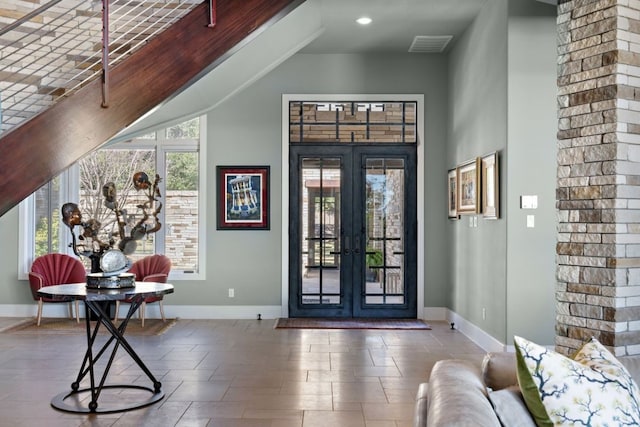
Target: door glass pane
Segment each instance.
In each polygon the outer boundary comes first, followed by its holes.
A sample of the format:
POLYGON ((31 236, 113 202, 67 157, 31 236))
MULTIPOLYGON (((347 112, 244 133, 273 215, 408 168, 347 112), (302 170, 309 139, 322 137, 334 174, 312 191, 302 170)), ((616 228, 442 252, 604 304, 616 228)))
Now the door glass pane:
POLYGON ((301 252, 302 304, 341 304, 340 268, 340 211, 341 199, 340 195, 341 169, 341 163, 339 158, 303 158, 302 162, 301 187, 301 197, 302 207, 300 211, 301 235, 301 252))
POLYGON ((365 271, 365 304, 388 305, 405 303, 404 271, 405 267, 404 237, 405 175, 405 163, 403 159, 379 159, 371 158, 366 160, 365 218, 366 238, 365 271))

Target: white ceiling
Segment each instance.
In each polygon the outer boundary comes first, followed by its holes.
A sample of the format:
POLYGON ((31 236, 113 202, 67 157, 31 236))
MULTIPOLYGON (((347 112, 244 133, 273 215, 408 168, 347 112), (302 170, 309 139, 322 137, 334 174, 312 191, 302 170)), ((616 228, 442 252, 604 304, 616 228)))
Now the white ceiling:
MULTIPOLYGON (((204 113, 219 105, 260 78, 296 53, 407 53, 417 35, 424 45, 436 44, 446 36, 454 36, 446 46, 444 52, 448 52, 472 22, 488 0, 308 0, 260 34, 248 38, 227 57, 216 63, 196 82, 161 105, 117 136, 112 141, 124 140, 204 113), (365 27, 354 21, 365 14, 374 21, 365 27), (437 36, 436 39, 421 38, 425 36, 437 36)), ((552 3, 557 0, 505 0, 507 1, 552 3)))
POLYGON ((453 41, 447 46, 450 48, 478 14, 487 0, 312 0, 318 3, 323 26, 325 30, 322 35, 307 45, 301 53, 362 53, 383 52, 406 53, 416 36, 453 36, 453 41), (370 24, 363 27, 354 21, 361 16, 368 16, 374 21, 370 24))
MULTIPOLYGON (((487 0, 307 0, 316 6, 325 32, 299 52, 304 53, 406 53, 416 36, 453 36, 452 41, 446 45, 445 52, 449 50, 486 4, 487 0), (363 27, 354 21, 361 16, 367 16, 374 21, 370 24, 363 27)), ((521 4, 537 2, 556 5, 558 0, 516 0, 521 4)))

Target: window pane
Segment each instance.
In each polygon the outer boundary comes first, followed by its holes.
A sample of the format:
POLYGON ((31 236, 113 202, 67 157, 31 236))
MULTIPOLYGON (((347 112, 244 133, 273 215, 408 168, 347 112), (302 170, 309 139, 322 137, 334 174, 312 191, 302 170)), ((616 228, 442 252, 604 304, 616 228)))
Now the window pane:
POLYGON ((416 102, 300 102, 290 102, 289 109, 289 137, 291 143, 317 142, 338 143, 416 143, 415 131, 416 117, 416 102))
POLYGON ((54 252, 58 252, 59 243, 60 221, 60 178, 56 177, 51 181, 43 186, 35 192, 35 222, 36 226, 35 239, 35 257, 54 252))
MULTIPOLYGON (((133 227, 143 219, 144 211, 138 207, 148 201, 148 197, 144 191, 138 191, 134 188, 132 178, 135 173, 141 171, 146 173, 152 182, 155 176, 155 150, 128 150, 106 149, 93 152, 79 162, 80 176, 80 190, 79 205, 82 215, 83 221, 94 220, 98 222, 99 231, 96 237, 88 236, 78 243, 83 246, 78 250, 91 251, 99 245, 106 245, 111 246, 118 243, 125 236, 129 236, 133 227), (116 190, 116 199, 122 213, 119 224, 115 211, 104 204, 103 188, 105 183, 114 182, 116 190)), ((133 261, 147 255, 154 253, 154 234, 149 234, 136 242, 136 250, 130 257, 133 261)), ((148 220, 153 222, 153 217, 148 220)))
POLYGON ((165 254, 172 259, 172 269, 198 272, 199 200, 198 186, 199 178, 199 156, 197 152, 167 152, 166 157, 166 183, 165 206, 166 227, 165 236, 165 254))
POLYGON ((199 118, 194 118, 194 119, 184 122, 174 126, 167 129, 167 139, 195 139, 199 138, 199 118))
POLYGON ((152 132, 141 136, 136 137, 136 139, 147 140, 155 140, 156 138, 156 132, 152 132))

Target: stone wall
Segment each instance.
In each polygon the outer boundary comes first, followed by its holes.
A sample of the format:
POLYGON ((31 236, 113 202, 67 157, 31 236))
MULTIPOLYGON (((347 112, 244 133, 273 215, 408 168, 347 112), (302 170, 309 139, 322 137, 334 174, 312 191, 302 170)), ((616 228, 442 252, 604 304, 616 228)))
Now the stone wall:
POLYGON ((167 191, 165 202, 166 233, 165 254, 172 259, 173 267, 188 271, 198 271, 198 237, 199 227, 198 204, 198 191, 167 191))
POLYGON ((557 318, 556 345, 558 350, 568 354, 580 347, 583 342, 593 336, 619 354, 640 354, 640 0, 575 0, 560 2, 558 9, 558 101, 559 107, 557 201, 558 214, 557 273, 557 318))

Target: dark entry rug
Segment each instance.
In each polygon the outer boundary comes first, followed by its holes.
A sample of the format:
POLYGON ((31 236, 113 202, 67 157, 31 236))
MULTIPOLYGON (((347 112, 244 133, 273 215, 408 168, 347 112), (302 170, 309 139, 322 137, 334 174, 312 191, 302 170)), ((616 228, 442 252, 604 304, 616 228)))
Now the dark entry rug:
MULTIPOLYGON (((72 334, 81 334, 86 333, 86 324, 84 319, 80 319, 78 324, 75 319, 49 318, 42 318, 40 326, 37 326, 35 319, 25 319, 0 331, 2 333, 31 335, 46 334, 57 334, 61 335, 72 334)), ((165 323, 160 319, 145 319, 145 326, 141 328, 141 323, 139 319, 131 319, 126 330, 126 335, 147 336, 152 336, 161 335, 174 325, 177 319, 167 319, 165 323)), ((108 330, 101 326, 100 333, 108 334, 108 330)))
POLYGON ((417 330, 431 330, 430 326, 420 319, 356 319, 348 318, 344 319, 334 318, 278 318, 273 328, 280 329, 375 329, 417 330))

